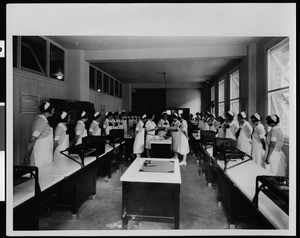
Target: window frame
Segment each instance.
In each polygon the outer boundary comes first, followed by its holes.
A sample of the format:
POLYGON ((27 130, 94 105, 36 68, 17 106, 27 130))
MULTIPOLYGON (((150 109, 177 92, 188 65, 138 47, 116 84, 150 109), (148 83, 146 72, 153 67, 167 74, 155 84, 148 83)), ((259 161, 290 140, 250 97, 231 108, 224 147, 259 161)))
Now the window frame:
POLYGON ((225 80, 226 82, 225 77, 226 79, 225 75, 221 77, 218 81, 218 116, 225 116, 225 80), (220 101, 220 84, 223 83, 223 101, 220 101), (223 115, 220 115, 220 105, 223 105, 224 111, 223 115))
MULTIPOLYGON (((271 62, 270 58, 271 56, 270 52, 275 49, 278 48, 283 47, 290 44, 289 40, 290 39, 286 38, 281 41, 275 44, 267 50, 266 54, 267 64, 267 69, 266 88, 266 109, 267 115, 270 115, 271 113, 271 103, 270 98, 272 94, 277 93, 283 92, 287 89, 289 94, 290 92, 290 86, 285 86, 274 88, 269 90, 271 73, 270 74, 271 69, 271 65, 270 67, 271 62)), ((287 134, 284 134, 287 132, 283 131, 284 141, 284 143, 288 145, 289 143, 289 136, 290 138, 289 132, 289 128, 288 126, 287 134)), ((281 123, 282 121, 279 123, 282 125, 281 123)), ((281 114, 280 117, 282 118, 281 114)))
POLYGON ((233 108, 231 106, 233 102, 238 101, 239 105, 238 108, 238 112, 235 112, 236 116, 240 111, 241 110, 240 97, 240 93, 241 95, 240 90, 241 90, 240 83, 240 68, 238 68, 229 73, 229 108, 232 112, 233 108), (237 73, 238 71, 239 80, 238 97, 232 97, 232 83, 233 75, 237 73))

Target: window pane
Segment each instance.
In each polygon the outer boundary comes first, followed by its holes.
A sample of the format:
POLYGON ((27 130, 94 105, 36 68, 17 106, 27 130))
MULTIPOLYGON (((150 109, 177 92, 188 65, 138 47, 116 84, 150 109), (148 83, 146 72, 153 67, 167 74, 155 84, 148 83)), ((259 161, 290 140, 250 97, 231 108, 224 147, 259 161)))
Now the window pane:
POLYGON ((21 39, 21 66, 27 69, 33 70, 37 72, 39 72, 45 75, 46 75, 46 41, 39 37, 33 36, 22 36, 21 39))
POLYGON ((219 110, 218 108, 219 112, 218 115, 220 116, 224 116, 225 117, 224 109, 225 111, 224 103, 219 103, 219 110))
POLYGON ((230 102, 230 110, 234 112, 235 114, 235 118, 239 112, 239 100, 233 100, 231 101, 230 102))
POLYGON ((114 93, 114 79, 112 78, 110 78, 110 95, 112 95, 113 97, 114 93))
POLYGON ((13 36, 13 67, 17 67, 17 58, 18 60, 17 53, 18 53, 17 50, 17 42, 18 38, 17 36, 13 36))
POLYGON ((211 101, 214 101, 215 99, 215 87, 213 87, 215 86, 211 87, 211 101))
POLYGON ((55 78, 62 81, 64 80, 64 51, 55 46, 51 44, 50 45, 50 77, 55 78))
POLYGON ((102 92, 102 72, 97 70, 96 73, 96 80, 97 84, 96 82, 97 86, 96 84, 97 90, 98 92, 102 92))
POLYGON ((105 74, 103 76, 103 92, 105 93, 109 93, 109 76, 105 74))
POLYGON ((115 90, 114 94, 115 93, 114 95, 117 97, 119 97, 119 82, 117 81, 115 81, 115 86, 114 84, 115 88, 114 86, 115 90))
POLYGON ((90 66, 89 75, 90 73, 89 78, 89 85, 90 89, 95 90, 96 90, 95 85, 95 72, 96 72, 95 68, 90 66))
POLYGON ((282 130, 285 137, 289 137, 289 89, 285 89, 285 90, 276 91, 276 92, 269 93, 268 100, 269 104, 268 109, 268 114, 275 114, 279 116, 280 120, 280 125, 282 130))
POLYGON ((223 102, 224 100, 224 80, 221 80, 219 83, 219 102, 223 102))
POLYGON ((269 92, 271 90, 289 86, 289 76, 288 78, 289 70, 289 44, 287 43, 285 44, 281 44, 278 46, 270 50, 268 59, 269 61, 269 71, 268 84, 268 88, 269 92))
POLYGON ((230 75, 230 99, 234 99, 239 98, 239 70, 236 71, 230 75))

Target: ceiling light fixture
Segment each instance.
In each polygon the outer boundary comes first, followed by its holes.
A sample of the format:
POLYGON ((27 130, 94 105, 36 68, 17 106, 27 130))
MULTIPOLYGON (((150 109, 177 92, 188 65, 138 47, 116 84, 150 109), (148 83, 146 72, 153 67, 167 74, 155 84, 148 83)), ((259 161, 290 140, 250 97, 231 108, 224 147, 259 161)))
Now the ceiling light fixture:
POLYGON ((63 78, 63 74, 62 73, 58 73, 57 75, 56 73, 56 76, 58 80, 62 80, 63 78))

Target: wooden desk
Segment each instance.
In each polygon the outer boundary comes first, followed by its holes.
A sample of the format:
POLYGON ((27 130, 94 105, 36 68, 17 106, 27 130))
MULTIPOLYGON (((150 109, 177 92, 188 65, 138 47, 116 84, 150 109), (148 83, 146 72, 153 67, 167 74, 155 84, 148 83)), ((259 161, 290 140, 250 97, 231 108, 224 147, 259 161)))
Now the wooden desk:
POLYGON ((229 161, 228 168, 224 173, 224 161, 220 160, 216 160, 213 156, 213 148, 208 148, 206 151, 212 160, 212 164, 218 176, 218 198, 228 210, 229 214, 229 220, 230 224, 234 225, 240 215, 245 215, 250 216, 254 219, 259 219, 265 223, 265 228, 288 229, 289 225, 289 216, 282 210, 269 198, 265 194, 261 193, 259 198, 258 209, 255 208, 252 203, 255 193, 255 189, 256 177, 259 175, 273 175, 271 172, 263 168, 252 161, 248 161, 238 165, 239 161, 229 161))
MULTIPOLYGON (((41 193, 35 195, 34 186, 34 180, 32 179, 18 185, 13 188, 13 222, 14 230, 38 230, 39 226, 39 214, 44 208, 54 204, 70 206, 72 214, 76 217, 79 205, 90 196, 96 194, 96 187, 97 171, 103 159, 112 154, 113 150, 112 146, 107 145, 105 149, 105 153, 97 156, 87 156, 84 158, 85 166, 82 167, 80 164, 66 157, 63 157, 39 168, 39 182, 41 190, 41 193)), ((75 155, 71 157, 81 163, 80 157, 75 155)))
POLYGON ((150 156, 153 158, 172 158, 174 155, 172 151, 172 138, 165 139, 157 136, 154 136, 150 141, 150 156))
POLYGON ((179 217, 180 193, 181 175, 178 160, 173 159, 143 158, 138 158, 133 162, 120 179, 122 183, 122 216, 123 226, 126 230, 128 227, 128 218, 132 217, 139 219, 161 221, 174 222, 174 229, 179 229, 179 217), (143 165, 146 160, 152 160, 158 169, 162 169, 158 172, 154 172, 140 171, 143 165), (168 165, 166 169, 165 165, 168 165))

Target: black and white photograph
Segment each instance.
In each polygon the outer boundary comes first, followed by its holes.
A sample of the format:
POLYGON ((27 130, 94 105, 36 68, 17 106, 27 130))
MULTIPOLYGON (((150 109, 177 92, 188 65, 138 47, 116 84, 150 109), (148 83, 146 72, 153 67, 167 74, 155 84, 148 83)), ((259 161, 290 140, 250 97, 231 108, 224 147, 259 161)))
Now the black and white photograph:
POLYGON ((6 236, 15 236, 245 236, 296 236, 296 2, 261 3, 46 3, 6 3, 6 37, 5 41, 6 77, 6 100, 0 102, 2 118, 1 165, 5 170, 5 179, 1 184, 6 206, 6 236))

